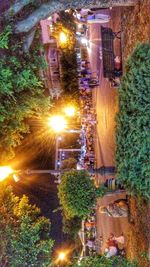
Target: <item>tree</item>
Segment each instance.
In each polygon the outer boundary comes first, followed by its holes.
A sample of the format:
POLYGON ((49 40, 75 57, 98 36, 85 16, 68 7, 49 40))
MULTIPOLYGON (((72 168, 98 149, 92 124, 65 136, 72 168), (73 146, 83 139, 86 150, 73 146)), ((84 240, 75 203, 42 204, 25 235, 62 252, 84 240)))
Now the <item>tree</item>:
POLYGON ((59 36, 61 32, 65 33, 67 40, 63 43, 59 42, 59 46, 61 47, 61 55, 60 59, 61 67, 61 85, 63 93, 63 95, 68 95, 68 94, 74 98, 80 99, 79 98, 78 77, 78 73, 77 68, 78 68, 76 56, 76 26, 75 19, 72 13, 73 12, 66 12, 63 11, 59 12, 59 19, 57 19, 57 21, 54 25, 54 35, 57 40, 59 40, 59 36))
POLYGON ((62 88, 65 94, 72 94, 75 99, 75 96, 78 100, 79 99, 78 76, 77 68, 77 64, 76 53, 75 48, 69 49, 71 50, 65 49, 62 52, 62 54, 60 60, 62 68, 61 75, 61 82, 62 88), (70 81, 69 83, 67 82, 70 81))
POLYGON ((150 181, 149 177, 150 173, 149 157, 150 143, 149 134, 150 126, 149 122, 150 108, 150 81, 149 77, 150 67, 149 63, 150 59, 150 44, 140 44, 135 50, 128 60, 126 67, 126 73, 123 78, 119 90, 119 112, 117 118, 116 141, 116 153, 117 175, 121 183, 133 194, 150 200, 150 181))
POLYGON ((1 101, 0 112, 0 161, 5 161, 14 156, 14 148, 20 144, 22 139, 25 134, 29 132, 29 119, 32 118, 39 120, 40 117, 48 114, 50 104, 49 98, 44 95, 44 85, 42 80, 39 75, 39 65, 44 68, 45 64, 40 56, 39 49, 34 43, 30 53, 22 54, 20 47, 21 41, 13 36, 12 28, 8 25, 0 35, 0 47, 1 51, 0 68, 0 97, 1 101))
POLYGON ((81 170, 81 171, 72 170, 70 171, 66 171, 62 176, 60 185, 58 187, 58 195, 65 217, 69 219, 70 218, 76 217, 83 218, 87 216, 90 212, 96 201, 96 197, 102 194, 102 190, 96 189, 93 183, 90 179, 90 178, 89 174, 85 171, 81 170))
POLYGON ((79 231, 81 228, 81 222, 82 222, 81 218, 77 217, 69 218, 68 220, 64 215, 63 218, 63 231, 66 235, 67 233, 69 237, 73 240, 77 240, 77 236, 79 231))
POLYGON ((47 0, 40 2, 41 1, 25 0, 21 0, 19 1, 14 1, 14 4, 11 4, 10 7, 4 14, 5 19, 10 19, 8 18, 14 17, 18 18, 18 21, 15 22, 14 29, 16 33, 27 33, 31 31, 39 22, 40 20, 45 18, 56 12, 68 9, 92 8, 104 8, 112 6, 128 6, 133 5, 137 2, 134 0, 85 0, 75 0, 77 1, 71 0, 61 0, 63 1, 55 0, 47 1, 47 0), (25 12, 24 16, 23 16, 21 21, 19 21, 19 16, 20 12, 22 14, 25 9, 29 12, 25 12))
POLYGON ((78 161, 74 158, 70 158, 72 157, 69 158, 64 160, 63 159, 61 169, 65 169, 63 170, 68 169, 75 169, 77 162, 78 161))
POLYGON ((9 266, 21 267, 30 266, 48 266, 51 260, 51 253, 53 242, 49 236, 50 228, 50 224, 49 220, 44 217, 40 216, 40 210, 34 205, 29 204, 28 197, 24 196, 20 199, 13 194, 11 187, 0 185, 0 240, 1 238, 0 247, 0 262, 2 266, 8 262, 9 262, 9 266))
POLYGON ((91 266, 97 267, 101 266, 102 267, 134 267, 138 267, 138 264, 136 263, 131 263, 124 258, 118 257, 107 258, 104 256, 95 256, 93 257, 86 257, 81 260, 80 265, 77 263, 76 263, 70 266, 73 267, 79 267, 77 266, 84 267, 93 267, 91 266))

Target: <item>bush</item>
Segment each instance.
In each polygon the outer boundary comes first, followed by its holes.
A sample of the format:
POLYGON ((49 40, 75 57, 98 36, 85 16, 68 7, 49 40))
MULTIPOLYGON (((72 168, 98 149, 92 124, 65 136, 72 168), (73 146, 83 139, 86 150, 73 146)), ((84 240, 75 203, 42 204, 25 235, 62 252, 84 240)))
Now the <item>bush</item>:
POLYGON ((74 170, 66 172, 62 175, 62 179, 60 184, 58 188, 58 194, 60 202, 61 205, 65 216, 69 219, 75 217, 83 218, 87 216, 90 213, 91 209, 95 203, 97 194, 95 193, 97 192, 95 187, 88 174, 86 171, 79 171, 74 170))
POLYGON ((137 46, 137 47, 129 59, 127 63, 126 69, 126 73, 123 78, 121 85, 119 89, 119 113, 117 117, 116 142, 116 155, 117 175, 120 181, 132 194, 143 197, 150 200, 150 160, 149 156, 150 146, 149 124, 150 118, 150 44, 142 44, 137 46))

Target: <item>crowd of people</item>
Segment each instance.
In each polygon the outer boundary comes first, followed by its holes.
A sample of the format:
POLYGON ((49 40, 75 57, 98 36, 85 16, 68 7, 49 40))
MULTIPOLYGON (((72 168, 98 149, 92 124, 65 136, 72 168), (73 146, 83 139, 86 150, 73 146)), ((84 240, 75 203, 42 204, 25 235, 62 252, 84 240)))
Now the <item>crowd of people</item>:
POLYGON ((118 237, 114 237, 116 236, 112 233, 111 232, 108 239, 107 239, 105 251, 105 255, 107 258, 111 258, 110 257, 119 255, 121 256, 125 256, 125 239, 123 233, 118 237))
POLYGON ((85 236, 86 250, 86 254, 90 256, 97 254, 96 239, 97 234, 96 233, 96 215, 94 210, 88 217, 85 221, 84 225, 85 229, 85 236))
POLYGON ((88 61, 88 60, 80 60, 79 79, 80 100, 80 104, 81 110, 80 109, 81 116, 82 132, 80 137, 83 140, 82 151, 79 159, 81 168, 86 169, 94 168, 96 163, 94 150, 94 146, 96 135, 96 111, 94 107, 93 108, 92 93, 93 88, 99 84, 98 80, 96 76, 94 77, 95 73, 90 72, 90 65, 88 61))

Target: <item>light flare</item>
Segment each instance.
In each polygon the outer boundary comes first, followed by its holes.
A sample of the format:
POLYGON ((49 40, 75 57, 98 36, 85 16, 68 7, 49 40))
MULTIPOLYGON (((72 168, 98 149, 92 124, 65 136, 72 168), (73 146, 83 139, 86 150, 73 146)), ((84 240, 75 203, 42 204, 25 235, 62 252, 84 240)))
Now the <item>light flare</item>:
POLYGON ((67 116, 71 117, 75 115, 75 107, 71 106, 69 106, 65 108, 64 111, 67 116))
POLYGON ((60 43, 65 44, 67 41, 67 36, 64 32, 60 32, 59 38, 60 42, 60 43))
POLYGON ((67 123, 64 117, 62 116, 54 116, 48 119, 48 125, 52 128, 54 132, 60 132, 64 130, 66 128, 67 124, 67 123))
POLYGON ((64 261, 66 257, 66 253, 64 252, 60 252, 58 256, 58 260, 63 261, 64 261))
POLYGON ((8 166, 3 166, 1 167, 0 168, 0 181, 1 181, 5 180, 8 176, 14 172, 12 168, 8 166))

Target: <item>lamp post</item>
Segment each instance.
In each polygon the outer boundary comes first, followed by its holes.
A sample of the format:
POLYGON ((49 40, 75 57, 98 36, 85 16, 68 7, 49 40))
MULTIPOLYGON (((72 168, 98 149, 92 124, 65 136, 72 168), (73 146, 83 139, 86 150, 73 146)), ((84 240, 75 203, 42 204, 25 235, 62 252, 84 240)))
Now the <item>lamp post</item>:
MULTIPOLYGON (((18 170, 13 170, 11 167, 6 166, 0 167, 0 182, 4 181, 5 179, 11 175, 12 175, 16 183, 17 182, 20 180, 20 175, 26 174, 24 175, 41 174, 48 174, 55 175, 60 179, 61 175, 66 172, 69 171, 70 171, 70 169, 60 170, 55 169, 53 170, 18 170)), ((107 166, 105 167, 103 166, 97 169, 92 169, 86 170, 91 174, 100 174, 102 175, 111 174, 111 175, 115 174, 115 167, 107 166)), ((57 183, 61 181, 61 180, 58 180, 57 183)), ((79 171, 81 170, 76 170, 79 171)))
POLYGON ((61 137, 60 136, 56 136, 56 145, 55 158, 55 170, 57 170, 57 163, 59 151, 58 147, 59 149, 59 142, 61 141, 61 137))

